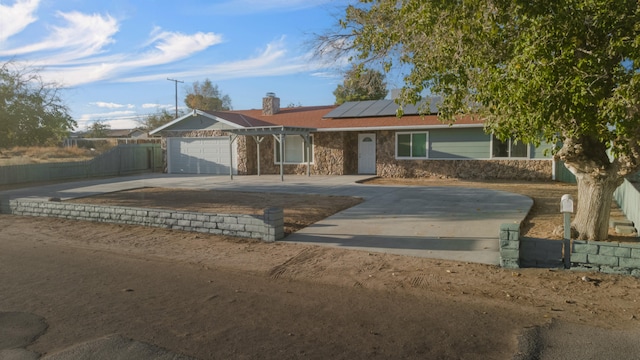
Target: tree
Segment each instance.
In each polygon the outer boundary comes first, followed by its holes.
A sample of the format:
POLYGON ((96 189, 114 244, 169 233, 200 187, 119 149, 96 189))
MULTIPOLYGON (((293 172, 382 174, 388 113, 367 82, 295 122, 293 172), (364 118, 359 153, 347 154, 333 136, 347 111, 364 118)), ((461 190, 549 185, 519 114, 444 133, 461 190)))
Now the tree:
POLYGON ((64 105, 59 95, 59 88, 53 84, 46 84, 39 75, 37 70, 24 68, 20 69, 10 62, 6 62, 0 68, 0 148, 6 148, 14 146, 31 146, 55 144, 68 136, 69 132, 77 125, 68 112, 68 108, 64 105))
POLYGON ((439 106, 440 116, 451 123, 460 115, 480 116, 484 119, 487 131, 504 140, 508 138, 537 145, 542 141, 559 145, 554 154, 576 175, 578 186, 577 212, 572 225, 580 239, 607 239, 608 221, 613 192, 623 179, 640 168, 640 29, 640 6, 637 0, 570 0, 566 1, 482 0, 448 1, 424 0, 361 0, 360 4, 348 6, 340 30, 318 38, 319 49, 333 47, 343 54, 355 52, 358 62, 380 62, 386 72, 399 65, 406 69, 405 84, 399 100, 400 104, 416 104, 426 90, 443 97, 443 103, 439 106))
POLYGON ((217 85, 213 85, 207 77, 202 84, 198 81, 194 82, 191 88, 187 88, 187 94, 185 98, 185 103, 190 109, 194 109, 210 111, 224 111, 232 109, 231 102, 231 98, 227 95, 223 95, 219 90, 217 85))
POLYGON ((106 138, 110 129, 111 128, 109 124, 108 124, 103 121, 97 120, 99 121, 94 121, 92 124, 87 126, 87 135, 91 138, 106 138))
POLYGON ((149 131, 155 129, 172 121, 176 118, 173 112, 170 112, 165 109, 163 109, 155 113, 149 114, 142 118, 139 122, 143 128, 149 131))
POLYGON ((386 88, 385 75, 377 70, 369 69, 358 66, 354 66, 345 73, 343 84, 337 86, 333 93, 336 98, 336 104, 339 105, 345 102, 350 101, 377 100, 384 99, 388 92, 386 88))

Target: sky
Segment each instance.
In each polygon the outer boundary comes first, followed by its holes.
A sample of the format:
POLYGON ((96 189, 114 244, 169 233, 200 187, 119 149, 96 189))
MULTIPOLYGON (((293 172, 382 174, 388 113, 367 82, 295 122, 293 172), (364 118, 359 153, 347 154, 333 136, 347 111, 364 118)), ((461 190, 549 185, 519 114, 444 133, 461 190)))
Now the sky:
POLYGON ((110 125, 113 130, 140 126, 136 119, 163 109, 175 111, 176 83, 167 79, 183 81, 177 85, 178 105, 183 110, 186 91, 194 82, 209 79, 225 94, 231 97, 233 110, 259 109, 267 92, 274 92, 281 100, 281 105, 311 106, 334 104, 335 98, 332 93, 341 81, 348 61, 329 62, 313 57, 309 43, 315 33, 321 33, 337 25, 338 18, 342 16, 349 0, 116 0, 104 1, 82 0, 0 0, 0 64, 10 60, 38 69, 45 81, 58 83, 63 89, 61 95, 78 125, 77 130, 85 130, 92 122, 101 121, 110 125))

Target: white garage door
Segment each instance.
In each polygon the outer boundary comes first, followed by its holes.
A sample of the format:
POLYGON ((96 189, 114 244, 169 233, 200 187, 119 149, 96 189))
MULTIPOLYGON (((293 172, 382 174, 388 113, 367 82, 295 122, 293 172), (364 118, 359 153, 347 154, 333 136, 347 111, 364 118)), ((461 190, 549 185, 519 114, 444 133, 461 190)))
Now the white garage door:
MULTIPOLYGON (((229 137, 215 137, 213 138, 168 138, 167 144, 168 168, 168 173, 200 174, 211 174, 228 175, 230 159, 229 152, 229 137)), ((237 173, 236 158, 236 142, 233 143, 233 174, 237 173)))

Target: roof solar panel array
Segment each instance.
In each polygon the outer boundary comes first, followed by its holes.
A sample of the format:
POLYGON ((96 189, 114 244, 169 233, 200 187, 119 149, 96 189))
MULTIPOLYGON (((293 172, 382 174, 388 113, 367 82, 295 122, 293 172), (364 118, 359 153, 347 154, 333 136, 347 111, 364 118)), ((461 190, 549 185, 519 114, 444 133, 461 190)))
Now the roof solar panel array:
MULTIPOLYGON (((346 102, 341 105, 324 116, 322 118, 349 118, 372 117, 395 116, 396 112, 399 107, 393 100, 370 100, 366 101, 362 101, 346 102)), ((419 115, 419 106, 409 104, 404 106, 403 105, 404 115, 419 115)), ((437 108, 442 99, 434 97, 427 100, 430 101, 430 114, 437 114, 437 108)))

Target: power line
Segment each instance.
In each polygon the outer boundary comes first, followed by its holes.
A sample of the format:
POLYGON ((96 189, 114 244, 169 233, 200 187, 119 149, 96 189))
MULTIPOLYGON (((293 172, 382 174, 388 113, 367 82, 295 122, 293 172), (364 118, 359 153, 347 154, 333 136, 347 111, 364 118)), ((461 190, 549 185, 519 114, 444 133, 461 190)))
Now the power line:
POLYGON ((175 83, 175 117, 178 118, 178 99, 177 84, 180 83, 184 83, 184 81, 181 81, 174 79, 167 78, 167 80, 172 81, 175 83))

